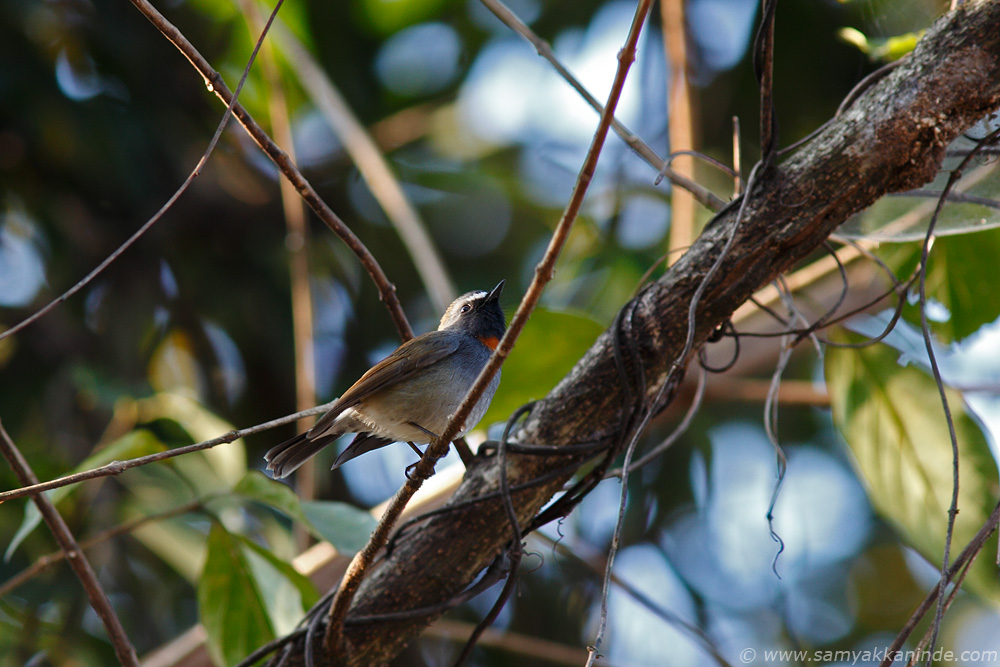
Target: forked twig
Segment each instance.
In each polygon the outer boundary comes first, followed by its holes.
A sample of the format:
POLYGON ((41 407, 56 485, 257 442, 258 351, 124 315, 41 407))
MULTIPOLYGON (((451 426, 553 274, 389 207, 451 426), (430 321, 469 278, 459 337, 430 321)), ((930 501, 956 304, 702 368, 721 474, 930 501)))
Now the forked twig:
POLYGON ((331 407, 333 403, 328 403, 250 427, 231 431, 221 436, 205 441, 135 458, 111 462, 102 466, 57 478, 46 482, 33 481, 30 485, 0 493, 0 503, 20 497, 33 496, 54 489, 97 478, 117 475, 132 468, 229 443, 246 436, 262 432, 307 417, 323 413, 331 407))
POLYGON ((24 320, 0 333, 0 341, 24 329, 70 298, 91 282, 157 223, 182 195, 200 173, 216 146, 233 113, 240 93, 265 36, 283 0, 278 1, 255 45, 254 49, 242 74, 235 92, 226 101, 227 106, 207 147, 193 169, 174 193, 153 216, 149 219, 122 244, 72 287, 24 320))
MULTIPOLYGON (((431 443, 411 476, 417 482, 407 483, 393 499, 381 523, 389 520, 393 522, 421 482, 433 473, 436 460, 446 453, 449 443, 455 436, 488 384, 509 354, 522 331, 545 286, 552 278, 554 267, 580 209, 594 172, 631 64, 634 60, 636 46, 641 27, 649 10, 651 0, 640 0, 625 46, 618 54, 619 63, 613 85, 589 150, 579 174, 570 198, 542 259, 536 268, 534 277, 498 346, 440 437, 431 443)), ((331 605, 324 643, 328 652, 332 653, 336 651, 344 622, 351 603, 369 566, 388 538, 391 526, 384 530, 380 524, 368 545, 352 562, 331 605), (381 543, 376 545, 376 534, 381 543)))
MULTIPOLYGON (((880 663, 880 667, 891 667, 904 643, 941 594, 941 591, 947 587, 943 585, 943 580, 939 580, 910 617, 886 651, 884 660, 880 663)), ((986 541, 997 529, 1000 518, 1000 503, 998 503, 984 524, 977 533, 954 561, 948 574, 949 580, 962 569, 971 564, 985 545, 986 541)))
MULTIPOLYGON (((526 39, 536 50, 539 55, 549 61, 558 74, 599 114, 603 115, 604 109, 600 103, 566 67, 555 55, 550 45, 535 33, 500 0, 481 0, 482 4, 492 12, 506 25, 526 39)), ((700 203, 707 208, 717 212, 727 203, 706 188, 670 168, 666 162, 648 145, 615 118, 610 125, 624 142, 658 172, 666 176, 673 184, 686 190, 700 203)))
MULTIPOLYGON (((38 494, 34 500, 43 519, 48 526, 85 590, 91 605, 105 627, 119 662, 127 667, 139 667, 139 662, 136 652, 98 579, 96 574, 80 548, 65 521, 47 496, 38 494)), ((39 481, 0 421, 0 451, 22 484, 33 484, 39 481)))
POLYGON ((232 95, 221 76, 208 62, 183 34, 146 0, 130 0, 135 7, 183 54, 204 79, 210 91, 214 92, 224 103, 231 106, 233 114, 251 137, 290 182, 314 212, 348 247, 357 257, 374 282, 402 339, 407 340, 413 337, 413 332, 403 311, 394 286, 388 279, 378 262, 363 243, 323 200, 286 154, 255 121, 242 105, 232 102, 232 95))

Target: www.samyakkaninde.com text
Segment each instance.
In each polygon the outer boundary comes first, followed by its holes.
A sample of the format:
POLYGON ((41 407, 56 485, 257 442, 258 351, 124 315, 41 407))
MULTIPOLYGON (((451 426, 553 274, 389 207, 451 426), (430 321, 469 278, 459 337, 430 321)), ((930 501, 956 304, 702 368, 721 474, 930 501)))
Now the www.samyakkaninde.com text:
POLYGON ((880 663, 887 658, 907 664, 916 664, 926 662, 929 657, 936 662, 942 661, 963 664, 1000 664, 1000 650, 973 650, 955 651, 938 648, 933 652, 926 650, 905 650, 891 651, 887 648, 864 650, 759 650, 752 648, 742 649, 739 657, 742 664, 761 663, 787 663, 800 664, 810 662, 816 664, 832 663, 849 664, 865 664, 880 663))

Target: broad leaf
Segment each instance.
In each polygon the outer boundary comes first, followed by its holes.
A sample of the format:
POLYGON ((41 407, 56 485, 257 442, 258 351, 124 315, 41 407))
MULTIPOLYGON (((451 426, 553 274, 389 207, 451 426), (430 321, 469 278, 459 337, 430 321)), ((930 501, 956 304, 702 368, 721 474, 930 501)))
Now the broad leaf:
POLYGON ((345 503, 325 501, 302 502, 302 508, 311 525, 322 537, 343 553, 356 553, 364 547, 377 524, 376 520, 367 512, 345 503))
MULTIPOLYGON (((96 468, 117 460, 123 460, 143 456, 164 450, 165 446, 148 430, 142 429, 130 432, 83 460, 72 472, 75 473, 96 468)), ((25 507, 25 515, 21 525, 16 532, 4 555, 4 560, 9 560, 17 548, 42 520, 34 502, 29 500, 25 507)), ((76 490, 79 485, 71 485, 58 488, 45 493, 53 503, 58 503, 76 490)))
MULTIPOLYGON (((933 563, 941 563, 953 486, 952 447, 939 395, 932 378, 916 366, 901 367, 897 362, 898 353, 883 344, 862 349, 828 348, 826 355, 826 379, 836 425, 850 447, 858 471, 878 512, 897 528, 906 540, 933 563)), ((954 559, 983 524, 996 502, 998 491, 997 467, 978 422, 967 412, 961 394, 948 389, 947 395, 958 438, 960 477, 958 510, 951 550, 954 559)), ((980 558, 967 579, 967 585, 979 594, 996 600, 1000 599, 996 570, 988 558, 980 558)))
POLYGON ((199 617, 207 633, 209 650, 215 663, 222 666, 236 664, 258 647, 274 638, 274 630, 266 610, 267 601, 255 577, 254 570, 245 553, 240 540, 229 533, 221 524, 214 523, 208 537, 207 557, 198 589, 199 617))
POLYGON ((276 634, 285 635, 292 631, 303 618, 305 610, 313 605, 319 599, 319 595, 310 579, 296 570, 287 562, 277 557, 269 550, 242 536, 238 536, 258 587, 266 604, 269 617, 276 634))
POLYGON ((309 521, 304 513, 299 498, 290 487, 282 483, 271 479, 259 471, 249 471, 233 488, 233 493, 274 508, 295 521, 308 527, 309 521))
POLYGON ((502 368, 502 379, 497 394, 483 420, 482 425, 505 420, 519 407, 529 401, 542 398, 564 377, 604 330, 603 326, 589 318, 573 314, 540 309, 533 312, 529 321, 522 333, 513 352, 502 368))

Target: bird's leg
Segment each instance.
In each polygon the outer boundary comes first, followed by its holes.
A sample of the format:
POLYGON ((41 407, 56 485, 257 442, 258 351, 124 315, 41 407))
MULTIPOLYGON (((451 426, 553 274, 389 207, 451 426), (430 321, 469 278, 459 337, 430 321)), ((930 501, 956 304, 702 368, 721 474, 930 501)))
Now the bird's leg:
MULTIPOLYGON (((466 468, 470 466, 474 458, 470 448, 463 438, 459 438, 452 443, 466 468)), ((408 424, 422 431, 432 439, 437 439, 437 435, 416 423, 411 421, 408 424)))
MULTIPOLYGON (((418 429, 428 436, 432 440, 437 439, 439 436, 431 431, 412 421, 406 423, 418 429)), ((410 447, 414 446, 413 443, 408 443, 412 446, 410 447)))
MULTIPOLYGON (((407 424, 418 429, 428 436, 430 440, 438 439, 438 435, 416 423, 416 422, 411 421, 407 424)), ((407 467, 404 472, 407 479, 412 479, 411 474, 413 470, 419 462, 419 461, 407 467)), ((407 444, 422 458, 424 454, 414 443, 408 441, 407 444)))

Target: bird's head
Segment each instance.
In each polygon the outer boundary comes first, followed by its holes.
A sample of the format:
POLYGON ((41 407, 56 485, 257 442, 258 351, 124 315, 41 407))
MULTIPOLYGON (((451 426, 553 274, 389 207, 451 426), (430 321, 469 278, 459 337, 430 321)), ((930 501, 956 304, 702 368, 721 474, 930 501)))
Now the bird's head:
POLYGON ((490 292, 478 291, 469 292, 457 298, 448 308, 441 319, 438 330, 460 330, 473 335, 493 350, 506 330, 505 316, 498 301, 506 281, 502 280, 490 292))

